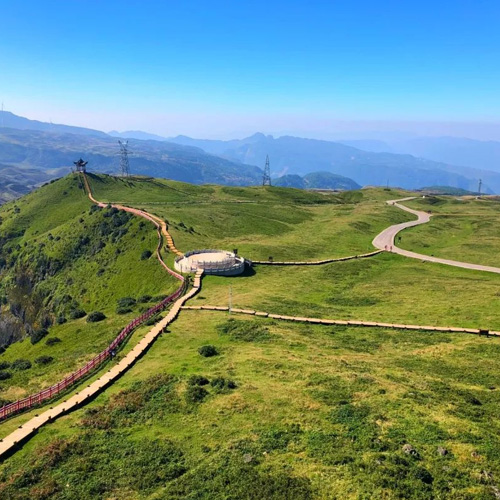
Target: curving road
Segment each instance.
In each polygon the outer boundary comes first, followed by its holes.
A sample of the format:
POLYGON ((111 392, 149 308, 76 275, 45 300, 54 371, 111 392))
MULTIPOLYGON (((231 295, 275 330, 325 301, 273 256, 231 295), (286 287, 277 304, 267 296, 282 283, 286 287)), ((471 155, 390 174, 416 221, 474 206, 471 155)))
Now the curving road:
POLYGON ((408 257, 418 259, 422 261, 426 261, 448 265, 467 269, 490 272, 500 274, 500 268, 469 263, 434 257, 402 249, 396 246, 394 242, 396 235, 401 231, 408 228, 427 223, 430 221, 431 215, 426 212, 411 209, 399 203, 417 198, 418 197, 408 197, 403 199, 386 201, 390 205, 395 206, 418 217, 417 220, 407 222, 394 225, 386 229, 376 236, 372 243, 377 249, 390 251, 408 257))

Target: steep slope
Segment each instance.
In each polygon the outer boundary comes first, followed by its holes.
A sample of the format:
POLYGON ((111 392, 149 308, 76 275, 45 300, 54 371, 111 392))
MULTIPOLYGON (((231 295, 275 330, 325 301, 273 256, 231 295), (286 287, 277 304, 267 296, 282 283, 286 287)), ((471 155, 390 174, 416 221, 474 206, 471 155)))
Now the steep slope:
POLYGON ((16 399, 57 381, 102 350, 139 311, 177 287, 174 279, 165 273, 153 256, 158 242, 154 226, 116 209, 100 209, 91 204, 81 186, 80 179, 72 175, 49 184, 14 202, 7 203, 0 210, 0 302, 2 306, 0 318, 0 344, 6 349, 1 362, 14 366, 10 378, 2 383, 1 400, 16 399), (26 370, 16 370, 14 362, 18 359, 28 360, 30 367, 26 370), (105 317, 103 321, 91 322, 92 312, 102 312, 105 317), (53 358, 48 365, 34 362, 43 355, 53 358), (53 344, 45 342, 55 338, 61 340, 53 344))

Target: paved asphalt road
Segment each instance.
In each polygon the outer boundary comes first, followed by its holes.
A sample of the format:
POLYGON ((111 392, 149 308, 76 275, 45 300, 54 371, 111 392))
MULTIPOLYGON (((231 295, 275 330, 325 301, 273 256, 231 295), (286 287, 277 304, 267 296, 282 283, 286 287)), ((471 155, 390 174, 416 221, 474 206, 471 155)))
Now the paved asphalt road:
POLYGON ((500 274, 500 268, 469 263, 434 257, 405 250, 398 247, 394 244, 395 236, 404 229, 412 227, 429 222, 431 215, 426 212, 414 210, 404 206, 399 203, 417 198, 415 197, 409 197, 403 199, 386 201, 390 205, 395 206, 418 217, 417 220, 394 225, 386 229, 376 236, 372 243, 377 249, 390 251, 408 257, 418 259, 422 261, 427 261, 468 269, 495 273, 500 274))

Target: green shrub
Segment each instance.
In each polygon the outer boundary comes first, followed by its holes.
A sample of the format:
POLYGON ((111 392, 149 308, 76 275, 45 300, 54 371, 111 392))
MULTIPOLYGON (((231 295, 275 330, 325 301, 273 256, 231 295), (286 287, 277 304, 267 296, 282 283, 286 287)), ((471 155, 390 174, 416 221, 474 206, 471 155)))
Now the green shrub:
POLYGON ((144 250, 141 255, 141 260, 145 260, 149 259, 152 255, 152 252, 149 250, 144 250))
POLYGON ((84 310, 80 309, 75 309, 71 311, 70 316, 71 319, 76 320, 74 319, 79 319, 85 317, 87 313, 84 310))
POLYGON ((46 328, 41 328, 32 333, 30 337, 31 344, 36 344, 46 336, 47 336, 49 332, 46 328))
POLYGON ((138 303, 147 303, 151 302, 152 298, 150 295, 141 295, 137 300, 138 303))
POLYGON ((4 370, 9 368, 11 366, 10 362, 6 361, 1 361, 0 364, 0 370, 4 370))
POLYGON ((118 303, 118 307, 125 308, 133 307, 136 303, 136 301, 134 298, 130 297, 124 297, 119 299, 118 298, 117 305, 118 303))
POLYGON ((192 375, 188 380, 188 385, 194 385, 201 386, 209 384, 209 379, 203 376, 199 375, 192 375))
POLYGON ((237 387, 236 383, 232 380, 223 378, 224 377, 215 377, 210 383, 211 386, 218 392, 223 392, 231 389, 235 389, 237 387))
POLYGON ((11 378, 12 376, 12 374, 10 372, 6 371, 0 371, 0 380, 6 380, 11 378))
POLYGON ((95 311, 91 313, 90 313, 87 318, 86 321, 89 322, 98 322, 103 320, 106 319, 106 318, 105 314, 99 311, 95 311))
POLYGON ((206 389, 197 385, 189 385, 185 393, 185 398, 188 403, 199 403, 203 401, 209 393, 206 389))
POLYGON ((61 315, 59 316, 58 316, 56 321, 58 325, 59 324, 63 324, 67 322, 67 320, 65 316, 61 315))
POLYGON ((54 358, 50 356, 44 355, 35 359, 35 363, 42 365, 46 365, 52 362, 54 358))
POLYGON ((120 315, 127 314, 133 311, 132 310, 132 309, 128 307, 119 307, 116 309, 116 313, 120 315))
POLYGON ((49 346, 56 344, 61 342, 61 339, 57 337, 53 337, 46 340, 46 345, 49 346))
POLYGON ((12 369, 20 371, 29 369, 33 366, 32 365, 30 361, 25 359, 17 359, 11 364, 12 369))
POLYGON ((198 350, 199 354, 204 357, 212 357, 218 355, 219 353, 215 346, 211 345, 203 345, 205 346, 201 346, 198 350))

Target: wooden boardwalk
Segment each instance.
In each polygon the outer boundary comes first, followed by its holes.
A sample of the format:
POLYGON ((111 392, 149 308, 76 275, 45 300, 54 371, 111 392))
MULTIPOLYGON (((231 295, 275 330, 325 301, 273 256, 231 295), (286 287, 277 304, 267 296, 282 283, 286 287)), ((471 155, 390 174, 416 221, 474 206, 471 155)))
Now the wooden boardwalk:
POLYGON ((76 409, 98 393, 126 371, 151 345, 155 340, 177 316, 184 303, 196 294, 201 287, 201 278, 204 270, 198 270, 195 276, 192 289, 173 304, 166 317, 154 326, 129 353, 107 372, 83 389, 64 401, 34 417, 0 441, 0 459, 20 443, 35 433, 39 428, 71 410, 76 409))
MULTIPOLYGON (((138 343, 131 351, 112 368, 92 383, 66 400, 54 406, 31 419, 16 430, 0 441, 0 459, 21 442, 31 436, 42 426, 69 411, 83 404, 122 374, 145 352, 154 341, 177 316, 184 303, 197 293, 201 286, 201 279, 204 271, 200 268, 195 275, 193 285, 190 291, 175 301, 169 311, 166 317, 156 324, 138 343)), ((175 255, 183 255, 176 247, 164 221, 158 217, 141 210, 117 204, 108 204, 112 207, 123 210, 151 221, 158 228, 159 242, 157 250, 157 257, 159 261, 166 270, 180 281, 184 282, 185 278, 181 275, 170 269, 161 256, 161 249, 162 237, 165 237, 167 246, 175 255)), ((102 208, 109 205, 95 199, 86 175, 82 174, 89 199, 102 208)))
POLYGON ((377 250, 369 253, 350 256, 340 258, 336 258, 313 261, 251 261, 253 265, 270 265, 293 266, 309 266, 320 265, 351 260, 358 259, 366 258, 374 256, 382 252, 384 250, 377 250))
POLYGON ((483 335, 500 336, 500 331, 470 328, 433 326, 425 325, 416 325, 378 322, 359 320, 351 320, 329 319, 281 315, 247 309, 231 308, 224 306, 216 306, 204 305, 202 306, 183 306, 182 310, 213 311, 222 311, 237 314, 253 315, 259 317, 266 317, 274 319, 298 322, 328 325, 371 327, 389 328, 403 330, 411 330, 428 331, 448 333, 465 333, 483 335))

